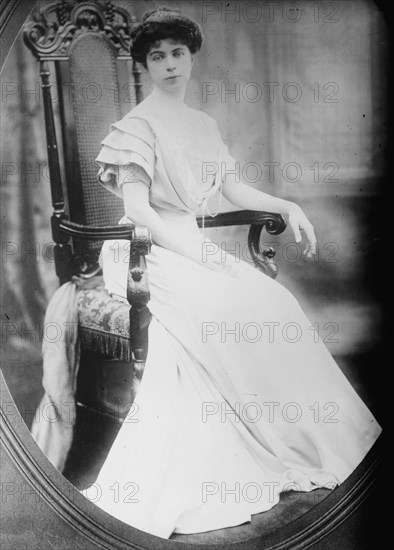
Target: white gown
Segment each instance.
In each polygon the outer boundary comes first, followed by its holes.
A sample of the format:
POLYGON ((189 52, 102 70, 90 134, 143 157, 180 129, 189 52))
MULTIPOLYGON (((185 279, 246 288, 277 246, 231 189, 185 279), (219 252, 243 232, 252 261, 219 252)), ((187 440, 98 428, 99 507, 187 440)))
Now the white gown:
MULTIPOLYGON (((148 305, 152 315, 149 331, 149 350, 144 372, 134 405, 119 432, 94 486, 84 491, 85 495, 113 516, 141 530, 167 539, 173 533, 194 533, 238 525, 250 520, 252 515, 269 509, 279 501, 280 492, 288 490, 310 491, 318 487, 332 488, 346 479, 364 457, 382 431, 374 417, 353 389, 321 341, 317 341, 315 332, 294 296, 280 284, 244 262, 230 259, 221 271, 215 271, 155 244, 147 258, 151 299, 148 305)), ((190 242, 201 243, 202 237, 194 216, 186 208, 180 187, 183 175, 175 173, 179 166, 192 170, 199 149, 185 147, 182 162, 174 158, 155 110, 146 100, 116 126, 104 142, 102 153, 98 158, 105 178, 116 164, 138 161, 152 179, 151 196, 152 205, 169 225, 173 226, 190 242), (151 128, 152 141, 146 132, 139 147, 137 138, 151 128)), ((102 260, 105 283, 109 292, 126 297, 127 251, 117 258, 109 241, 103 247, 102 260)), ((218 154, 231 159, 211 119, 199 112, 212 137, 219 142, 218 154)), ((112 178, 106 186, 119 193, 112 178)), ((183 189, 196 183, 189 179, 183 189)))

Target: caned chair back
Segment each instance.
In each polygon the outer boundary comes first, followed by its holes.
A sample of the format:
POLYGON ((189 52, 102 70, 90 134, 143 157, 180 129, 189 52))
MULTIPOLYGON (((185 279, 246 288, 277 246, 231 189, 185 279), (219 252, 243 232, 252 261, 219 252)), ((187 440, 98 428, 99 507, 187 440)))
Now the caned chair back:
MULTIPOLYGON (((80 204, 74 204, 75 214, 74 221, 91 225, 103 225, 115 223, 124 213, 122 201, 114 195, 110 193, 97 182, 97 175, 98 167, 94 161, 100 150, 100 143, 108 133, 110 124, 121 118, 119 105, 114 99, 114 94, 111 84, 117 82, 116 59, 116 53, 113 46, 104 36, 86 32, 73 42, 69 51, 69 67, 72 113, 71 127, 75 129, 75 142, 65 144, 72 147, 77 143, 76 158, 81 179, 80 184, 81 199, 80 204)), ((70 181, 68 186, 72 188, 74 182, 70 181)), ((72 189, 68 189, 68 193, 72 193, 72 189)))
POLYGON ((109 1, 99 0, 95 2, 59 0, 42 8, 24 28, 24 40, 40 63, 44 105, 49 167, 54 214, 52 223, 54 240, 64 251, 68 249, 73 259, 55 258, 64 264, 56 267, 60 278, 66 281, 72 271, 94 271, 102 241, 90 241, 74 239, 66 243, 56 231, 56 221, 65 217, 77 223, 93 226, 115 225, 124 214, 123 202, 99 184, 97 178, 98 167, 95 160, 100 150, 100 143, 108 133, 110 126, 142 99, 141 72, 128 53, 130 28, 137 23, 134 16, 109 1), (128 102, 123 102, 119 90, 132 87, 131 93, 127 94, 128 102), (65 270, 63 266, 68 262, 69 269, 65 270))

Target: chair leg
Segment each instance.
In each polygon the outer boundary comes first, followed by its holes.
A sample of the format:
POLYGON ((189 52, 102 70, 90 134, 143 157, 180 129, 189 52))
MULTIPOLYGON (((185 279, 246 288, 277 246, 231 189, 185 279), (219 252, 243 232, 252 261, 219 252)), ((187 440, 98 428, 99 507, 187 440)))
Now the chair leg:
POLYGON ((148 332, 151 314, 147 306, 143 306, 140 308, 134 307, 130 307, 130 337, 133 354, 133 361, 136 366, 140 363, 145 363, 148 351, 148 332))
POLYGON ((135 399, 141 382, 144 371, 145 365, 145 361, 140 361, 134 360, 133 363, 133 384, 132 386, 131 399, 133 403, 135 399))

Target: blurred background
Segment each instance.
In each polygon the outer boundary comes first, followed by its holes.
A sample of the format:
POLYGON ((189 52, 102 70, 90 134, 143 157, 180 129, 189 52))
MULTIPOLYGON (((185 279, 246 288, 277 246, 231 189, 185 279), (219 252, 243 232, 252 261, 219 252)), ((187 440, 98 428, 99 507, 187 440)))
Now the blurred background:
MULTIPOLYGON (((381 287, 378 283, 384 260, 380 254, 381 230, 379 215, 383 202, 383 182, 387 126, 387 32, 385 18, 378 5, 371 1, 299 2, 183 1, 176 2, 124 1, 114 2, 138 17, 147 9, 161 5, 176 6, 199 22, 205 35, 203 48, 196 58, 186 98, 187 105, 206 112, 215 118, 231 153, 240 163, 242 180, 258 189, 299 202, 314 225, 319 243, 318 258, 305 262, 290 230, 279 237, 264 236, 262 241, 276 247, 280 281, 296 295, 310 319, 345 373, 379 418, 379 369, 385 369, 377 354, 381 343, 381 287)), ((38 64, 19 36, 10 51, 2 72, 1 131, 2 173, 1 187, 2 257, 2 368, 11 392, 29 427, 41 395, 41 334, 46 305, 58 285, 53 263, 50 225, 51 207, 43 108, 38 64)), ((246 245, 248 227, 209 230, 209 236, 242 259, 249 261, 246 245)), ((120 95, 122 112, 126 113, 131 107, 129 92, 120 95)), ((143 73, 144 94, 151 92, 149 77, 143 73)), ((32 2, 32 11, 44 7, 47 2, 32 2)))

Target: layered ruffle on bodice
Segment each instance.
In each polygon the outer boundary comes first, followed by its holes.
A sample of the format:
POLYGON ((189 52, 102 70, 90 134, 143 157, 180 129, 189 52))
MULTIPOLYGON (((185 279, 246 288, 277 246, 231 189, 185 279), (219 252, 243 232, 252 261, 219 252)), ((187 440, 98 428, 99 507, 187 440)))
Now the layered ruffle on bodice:
POLYGON ((155 137, 148 123, 141 119, 133 119, 132 123, 128 120, 124 119, 115 123, 111 127, 111 133, 101 142, 102 148, 96 160, 100 167, 98 175, 100 182, 111 191, 122 198, 121 182, 119 176, 119 167, 125 167, 125 176, 129 171, 131 179, 136 175, 133 171, 132 165, 136 165, 144 169, 137 174, 146 180, 149 186, 154 178, 155 156, 155 137))

